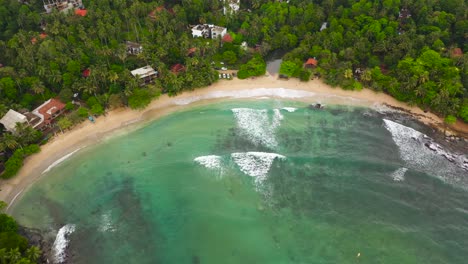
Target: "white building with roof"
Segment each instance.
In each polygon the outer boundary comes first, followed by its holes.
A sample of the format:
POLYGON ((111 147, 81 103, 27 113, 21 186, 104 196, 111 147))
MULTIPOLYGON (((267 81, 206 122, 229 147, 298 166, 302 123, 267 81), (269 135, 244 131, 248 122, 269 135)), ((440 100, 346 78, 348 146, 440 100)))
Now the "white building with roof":
POLYGON ((198 24, 200 25, 196 25, 191 28, 192 32, 192 36, 195 38, 198 37, 210 38, 215 39, 224 37, 225 34, 227 34, 227 28, 213 25, 214 24, 198 24))
POLYGON ((147 66, 140 68, 136 69, 132 71, 131 72, 132 75, 142 81, 144 82, 141 84, 147 84, 151 82, 152 82, 152 80, 156 78, 158 74, 159 73, 150 66, 148 64, 147 66))
POLYGON ((223 6, 223 11, 224 15, 235 13, 239 11, 240 7, 240 0, 224 0, 225 4, 224 8, 223 6))
POLYGON ((44 8, 46 11, 46 13, 51 13, 55 9, 59 11, 60 12, 67 12, 67 11, 83 7, 82 0, 43 0, 44 8))
POLYGON ((6 130, 13 133, 16 131, 16 124, 19 123, 27 123, 28 121, 26 116, 11 109, 0 119, 0 123, 3 124, 6 130))

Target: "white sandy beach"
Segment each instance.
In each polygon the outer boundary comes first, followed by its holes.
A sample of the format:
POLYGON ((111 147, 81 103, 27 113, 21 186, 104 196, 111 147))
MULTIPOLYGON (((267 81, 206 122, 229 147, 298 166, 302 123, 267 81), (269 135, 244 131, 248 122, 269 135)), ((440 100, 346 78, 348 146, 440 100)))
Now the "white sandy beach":
MULTIPOLYGON (((131 129, 170 113, 199 104, 205 104, 229 98, 281 97, 308 102, 319 102, 325 104, 336 104, 370 106, 378 107, 385 104, 404 109, 428 125, 442 126, 443 122, 440 118, 431 113, 425 113, 420 108, 410 106, 382 93, 376 93, 368 89, 360 91, 348 91, 328 86, 318 79, 305 83, 298 80, 280 80, 272 76, 266 76, 245 80, 234 79, 230 81, 222 80, 208 87, 189 92, 185 92, 175 97, 162 96, 151 103, 146 109, 138 111, 124 108, 108 112, 105 116, 97 118, 95 123, 86 121, 69 131, 57 135, 41 148, 41 152, 27 158, 23 167, 17 176, 11 179, 0 181, 0 199, 12 205, 15 200, 51 166, 58 163, 57 161, 83 147, 94 144, 113 132, 124 128, 131 129)), ((468 125, 460 122, 456 124, 456 129, 468 133, 468 125)))

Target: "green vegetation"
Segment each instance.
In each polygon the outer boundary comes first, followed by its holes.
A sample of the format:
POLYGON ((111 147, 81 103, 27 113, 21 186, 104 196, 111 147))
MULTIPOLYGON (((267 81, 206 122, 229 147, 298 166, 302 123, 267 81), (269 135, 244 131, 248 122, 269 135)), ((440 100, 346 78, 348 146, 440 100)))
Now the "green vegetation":
MULTIPOLYGON (((4 213, 0 213, 0 259, 0 263, 11 264, 30 264, 37 263, 41 255, 41 251, 37 247, 33 246, 29 246, 26 238, 18 234, 18 225, 14 219, 10 216, 4 213)), ((5 208, 7 204, 0 200, 0 212, 5 208)))
POLYGON ((5 179, 13 177, 19 170, 22 166, 24 159, 28 156, 32 154, 37 153, 40 151, 40 147, 35 144, 31 144, 33 145, 30 145, 20 149, 16 149, 12 156, 5 162, 5 170, 1 177, 5 179))
POLYGON ((289 77, 299 77, 299 76, 301 73, 302 68, 302 64, 303 63, 299 62, 300 63, 292 61, 284 60, 281 64, 279 72, 279 74, 289 77))
POLYGON ((241 2, 241 11, 227 16, 222 15, 222 1, 120 1, 116 3, 109 1, 84 1, 89 15, 82 17, 57 13, 43 15, 42 2, 35 0, 22 4, 14 0, 1 0, 0 45, 4 51, 0 55, 0 61, 4 66, 0 71, 0 115, 9 108, 18 105, 30 109, 51 96, 58 95, 67 104, 74 93, 79 93, 82 100, 95 97, 101 106, 87 105, 93 114, 102 114, 106 107, 131 103, 140 107, 138 85, 128 71, 150 64, 160 73, 154 85, 163 92, 176 94, 183 90, 205 86, 217 80, 216 74, 211 65, 211 61, 223 61, 229 65, 240 65, 239 78, 245 78, 264 74, 264 56, 275 50, 288 50, 281 72, 287 76, 300 78, 306 82, 311 74, 322 77, 328 84, 354 89, 364 86, 391 94, 397 98, 436 112, 444 116, 451 114, 467 121, 466 89, 468 82, 468 60, 466 54, 451 55, 456 47, 467 51, 468 10, 466 0, 446 0, 443 5, 433 1, 396 0, 378 1, 336 1, 322 0, 310 1, 298 0, 286 2, 259 0, 241 2), (218 40, 192 38, 187 26, 202 21, 228 27, 233 43, 222 43, 218 40), (137 41, 144 47, 143 52, 137 56, 126 54, 125 40, 137 41), (303 70, 302 63, 310 57, 316 57, 319 63, 317 69, 303 70), (170 73, 171 66, 178 63, 185 65, 185 71, 175 75, 170 73), (41 19, 46 25, 44 35, 39 37, 41 19), (159 6, 164 6, 152 18, 148 15, 159 6), (244 41, 252 48, 245 50, 239 46, 244 41), (83 77, 82 72, 89 68, 89 77, 83 77), (197 50, 194 55, 187 52, 191 47, 197 50), (321 30, 323 22, 327 22, 326 28, 321 30))
POLYGON ((128 103, 131 108, 136 109, 141 109, 146 107, 151 101, 151 96, 149 91, 145 89, 135 89, 132 94, 128 99, 128 103))
POLYGON ((265 74, 266 72, 266 64, 263 58, 259 55, 255 55, 254 57, 245 64, 241 65, 241 66, 238 72, 238 78, 243 79, 254 76, 260 76, 265 74))
POLYGON ((449 115, 444 119, 444 122, 449 125, 451 125, 455 124, 457 120, 455 116, 449 115))

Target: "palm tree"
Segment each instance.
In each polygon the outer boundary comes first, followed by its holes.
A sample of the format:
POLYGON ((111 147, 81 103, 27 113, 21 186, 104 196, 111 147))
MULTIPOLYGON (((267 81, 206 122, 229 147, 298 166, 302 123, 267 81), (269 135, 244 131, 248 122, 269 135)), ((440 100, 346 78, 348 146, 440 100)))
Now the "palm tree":
POLYGON ((21 147, 17 140, 16 139, 13 135, 9 133, 5 133, 3 136, 3 142, 6 147, 12 150, 16 149, 18 146, 21 147))
POLYGON ((6 253, 7 259, 9 259, 9 262, 7 263, 18 263, 21 258, 21 254, 18 248, 14 248, 16 249, 11 249, 10 251, 6 253))
POLYGON ((419 76, 418 81, 421 84, 427 82, 429 79, 429 72, 427 71, 422 72, 419 76))
POLYGON ((41 255, 41 251, 36 247, 34 246, 32 246, 26 250, 26 256, 32 263, 36 263, 39 258, 41 255))
POLYGON ((371 81, 372 79, 371 71, 367 69, 363 71, 360 77, 362 81, 363 81, 367 83, 371 81))
POLYGON ((17 141, 22 145, 26 145, 31 143, 38 139, 39 135, 38 134, 39 132, 27 124, 25 123, 16 123, 16 125, 15 129, 17 137, 17 141))
POLYGON ((344 77, 347 79, 351 79, 353 77, 353 73, 351 69, 346 69, 344 72, 344 77))
POLYGON ((44 95, 45 87, 41 81, 37 81, 33 83, 31 89, 32 87, 32 91, 36 94, 41 94, 43 99, 44 99, 44 95))
POLYGON ((424 98, 427 92, 424 86, 418 86, 414 91, 414 92, 417 97, 421 97, 424 98))
POLYGON ((116 72, 112 71, 109 71, 107 77, 110 82, 113 83, 117 82, 118 78, 119 80, 119 76, 116 72))

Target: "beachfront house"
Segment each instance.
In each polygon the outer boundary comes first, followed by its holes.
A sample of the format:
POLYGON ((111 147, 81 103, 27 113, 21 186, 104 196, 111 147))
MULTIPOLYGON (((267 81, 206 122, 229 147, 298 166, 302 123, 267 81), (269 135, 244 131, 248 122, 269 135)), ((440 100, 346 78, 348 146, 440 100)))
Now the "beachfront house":
POLYGON ((200 24, 198 25, 192 26, 191 31, 192 29, 192 36, 195 38, 199 37, 217 39, 218 37, 222 39, 227 32, 227 28, 222 27, 213 25, 211 24, 200 24))
POLYGON ((304 67, 307 68, 311 69, 317 67, 318 63, 318 61, 314 58, 310 58, 304 63, 304 67))
POLYGON ((128 54, 133 55, 137 55, 143 51, 143 48, 141 44, 135 42, 127 41, 125 42, 126 46, 126 50, 128 54))
POLYGON ((72 10, 81 9, 83 9, 83 5, 82 0, 43 0, 44 8, 46 12, 47 13, 51 13, 54 9, 59 11, 60 12, 68 12, 72 10))
POLYGON ((133 70, 131 73, 134 77, 138 79, 140 83, 140 85, 144 85, 147 84, 152 83, 155 78, 156 78, 158 74, 159 73, 150 66, 148 64, 147 66, 133 70))
POLYGON ((27 117, 24 115, 11 109, 0 119, 0 123, 4 126, 6 130, 12 133, 16 133, 16 124, 19 123, 27 123, 28 121, 27 117))
POLYGON ((36 129, 43 130, 49 128, 53 121, 55 119, 63 113, 65 109, 65 104, 57 99, 53 98, 48 100, 35 109, 30 113, 24 114, 28 117, 28 121, 31 126, 36 129))

